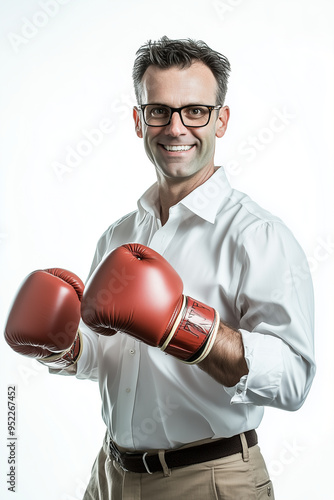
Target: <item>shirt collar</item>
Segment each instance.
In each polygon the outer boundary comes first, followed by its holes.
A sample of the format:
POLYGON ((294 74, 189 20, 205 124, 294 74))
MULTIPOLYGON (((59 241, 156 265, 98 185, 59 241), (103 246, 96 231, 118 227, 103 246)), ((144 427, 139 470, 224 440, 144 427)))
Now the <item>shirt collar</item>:
POLYGON ((159 200, 158 185, 156 181, 150 188, 148 188, 145 192, 140 198, 137 203, 138 207, 138 210, 140 218, 140 223, 148 212, 149 213, 156 218, 160 218, 160 205, 159 200))
MULTIPOLYGON (((220 166, 213 175, 205 182, 180 201, 177 205, 182 205, 198 216, 209 222, 214 223, 218 211, 223 201, 231 191, 231 187, 227 179, 224 169, 220 166)), ((141 222, 147 212, 157 218, 160 218, 159 198, 157 182, 144 193, 138 201, 138 208, 141 222)))

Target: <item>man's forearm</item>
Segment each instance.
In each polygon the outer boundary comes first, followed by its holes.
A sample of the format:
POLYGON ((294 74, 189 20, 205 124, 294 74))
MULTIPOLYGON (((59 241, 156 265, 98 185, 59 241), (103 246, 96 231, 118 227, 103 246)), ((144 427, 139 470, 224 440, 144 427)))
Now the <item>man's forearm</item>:
POLYGON ((220 322, 219 328, 215 342, 210 353, 198 366, 218 382, 228 387, 231 387, 237 384, 242 376, 248 374, 248 368, 244 356, 244 350, 241 333, 224 324, 223 322, 220 322))

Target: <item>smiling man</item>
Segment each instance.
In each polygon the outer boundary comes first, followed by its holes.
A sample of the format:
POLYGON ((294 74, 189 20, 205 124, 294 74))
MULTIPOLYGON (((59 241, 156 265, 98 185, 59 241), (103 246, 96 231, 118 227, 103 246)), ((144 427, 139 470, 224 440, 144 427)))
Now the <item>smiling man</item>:
POLYGON ((260 207, 246 195, 231 188, 222 167, 216 166, 214 160, 216 140, 224 136, 230 115, 229 108, 224 104, 230 67, 228 60, 201 41, 163 39, 148 43, 138 50, 133 72, 137 103, 133 112, 136 134, 144 142, 145 150, 156 171, 157 181, 138 201, 138 209, 112 224, 99 240, 85 290, 80 280, 68 271, 51 269, 29 277, 13 307, 6 330, 6 341, 18 352, 39 358, 53 373, 74 374, 79 378, 98 381, 102 400, 102 415, 108 431, 94 465, 84 500, 109 499, 168 500, 172 498, 239 500, 274 499, 273 487, 259 447, 255 429, 260 425, 266 405, 291 412, 301 407, 307 396, 315 373, 313 342, 313 292, 310 274, 305 271, 302 286, 296 286, 300 264, 306 269, 306 257, 293 236, 281 220, 260 207), (36 310, 43 301, 43 315, 36 310), (82 299, 80 328, 78 309, 82 299))
POLYGON ((222 167, 214 166, 215 142, 226 133, 230 109, 224 104, 230 67, 228 60, 201 41, 163 39, 150 42, 138 50, 133 72, 137 103, 133 112, 136 134, 144 143, 145 150, 156 171, 157 181, 138 201, 138 209, 111 226, 100 239, 82 303, 83 335, 101 346, 97 362, 87 348, 78 363, 78 377, 91 376, 89 370, 98 363, 107 437, 94 466, 85 499, 110 498, 168 499, 173 498, 244 500, 274 498, 273 487, 257 442, 255 429, 260 424, 265 405, 294 411, 304 403, 314 375, 313 330, 313 291, 309 274, 299 289, 293 286, 293 271, 306 258, 298 244, 281 220, 262 209, 247 196, 231 188, 222 167), (106 304, 98 298, 108 289, 110 272, 124 270, 129 280, 106 304), (92 330, 101 335, 92 338, 92 330), (137 245, 119 246, 133 242, 137 245))
POLYGON ((224 135, 229 117, 229 107, 215 104, 219 96, 217 82, 210 68, 204 62, 199 61, 182 68, 178 66, 163 68, 155 66, 149 66, 143 76, 140 86, 140 101, 151 104, 135 107, 134 113, 137 135, 144 138, 145 149, 148 157, 155 166, 158 180, 161 208, 162 223, 167 221, 169 208, 178 202, 186 195, 208 179, 214 172, 215 139, 224 135))

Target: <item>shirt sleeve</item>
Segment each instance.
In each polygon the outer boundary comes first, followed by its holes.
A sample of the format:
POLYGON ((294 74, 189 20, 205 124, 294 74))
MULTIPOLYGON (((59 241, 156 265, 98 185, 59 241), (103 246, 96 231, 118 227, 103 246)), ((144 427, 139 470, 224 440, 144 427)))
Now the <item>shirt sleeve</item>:
MULTIPOLYGON (((66 375, 74 375, 80 379, 89 379, 93 381, 98 381, 98 335, 87 327, 81 318, 79 325, 79 328, 82 335, 82 353, 77 363, 67 368, 59 369, 49 369, 49 374, 66 375)), ((88 276, 85 285, 94 271, 103 258, 107 250, 107 239, 109 236, 110 229, 108 229, 101 237, 98 242, 88 276)))
POLYGON ((315 374, 314 347, 314 309, 313 288, 307 259, 302 249, 286 226, 280 222, 266 222, 257 226, 255 230, 249 232, 237 251, 236 266, 240 272, 235 273, 236 299, 235 306, 239 321, 239 330, 242 335, 245 357, 249 371, 234 388, 225 388, 231 397, 231 404, 246 403, 263 406, 271 406, 292 411, 298 409, 305 401, 315 374))
MULTIPOLYGON (((98 335, 87 326, 81 318, 79 328, 82 334, 83 346, 82 352, 77 364, 76 378, 80 379, 89 379, 93 381, 98 381, 98 335)), ((107 250, 107 243, 106 241, 109 236, 110 228, 101 236, 98 242, 91 266, 85 285, 86 285, 91 276, 96 268, 103 259, 107 250)))
POLYGON ((98 381, 98 361, 97 357, 98 353, 98 335, 87 327, 81 319, 80 323, 79 328, 82 335, 83 343, 83 347, 81 356, 77 363, 77 368, 76 377, 79 379, 89 379, 93 381, 98 381))

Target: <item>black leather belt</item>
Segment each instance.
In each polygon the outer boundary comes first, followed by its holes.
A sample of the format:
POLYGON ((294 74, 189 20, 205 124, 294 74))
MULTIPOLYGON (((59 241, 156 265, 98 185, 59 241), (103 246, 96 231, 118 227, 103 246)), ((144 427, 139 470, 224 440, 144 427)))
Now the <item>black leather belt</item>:
MULTIPOLYGON (((240 434, 232 437, 215 440, 211 442, 199 445, 181 449, 166 451, 164 455, 165 460, 169 469, 191 465, 221 458, 242 452, 242 447, 240 434)), ((120 466, 124 470, 137 473, 152 473, 163 470, 158 454, 149 454, 146 452, 143 454, 124 452, 123 454, 110 439, 109 446, 111 456, 120 466)), ((257 435, 255 430, 251 430, 244 433, 249 447, 255 446, 258 442, 257 435)))

